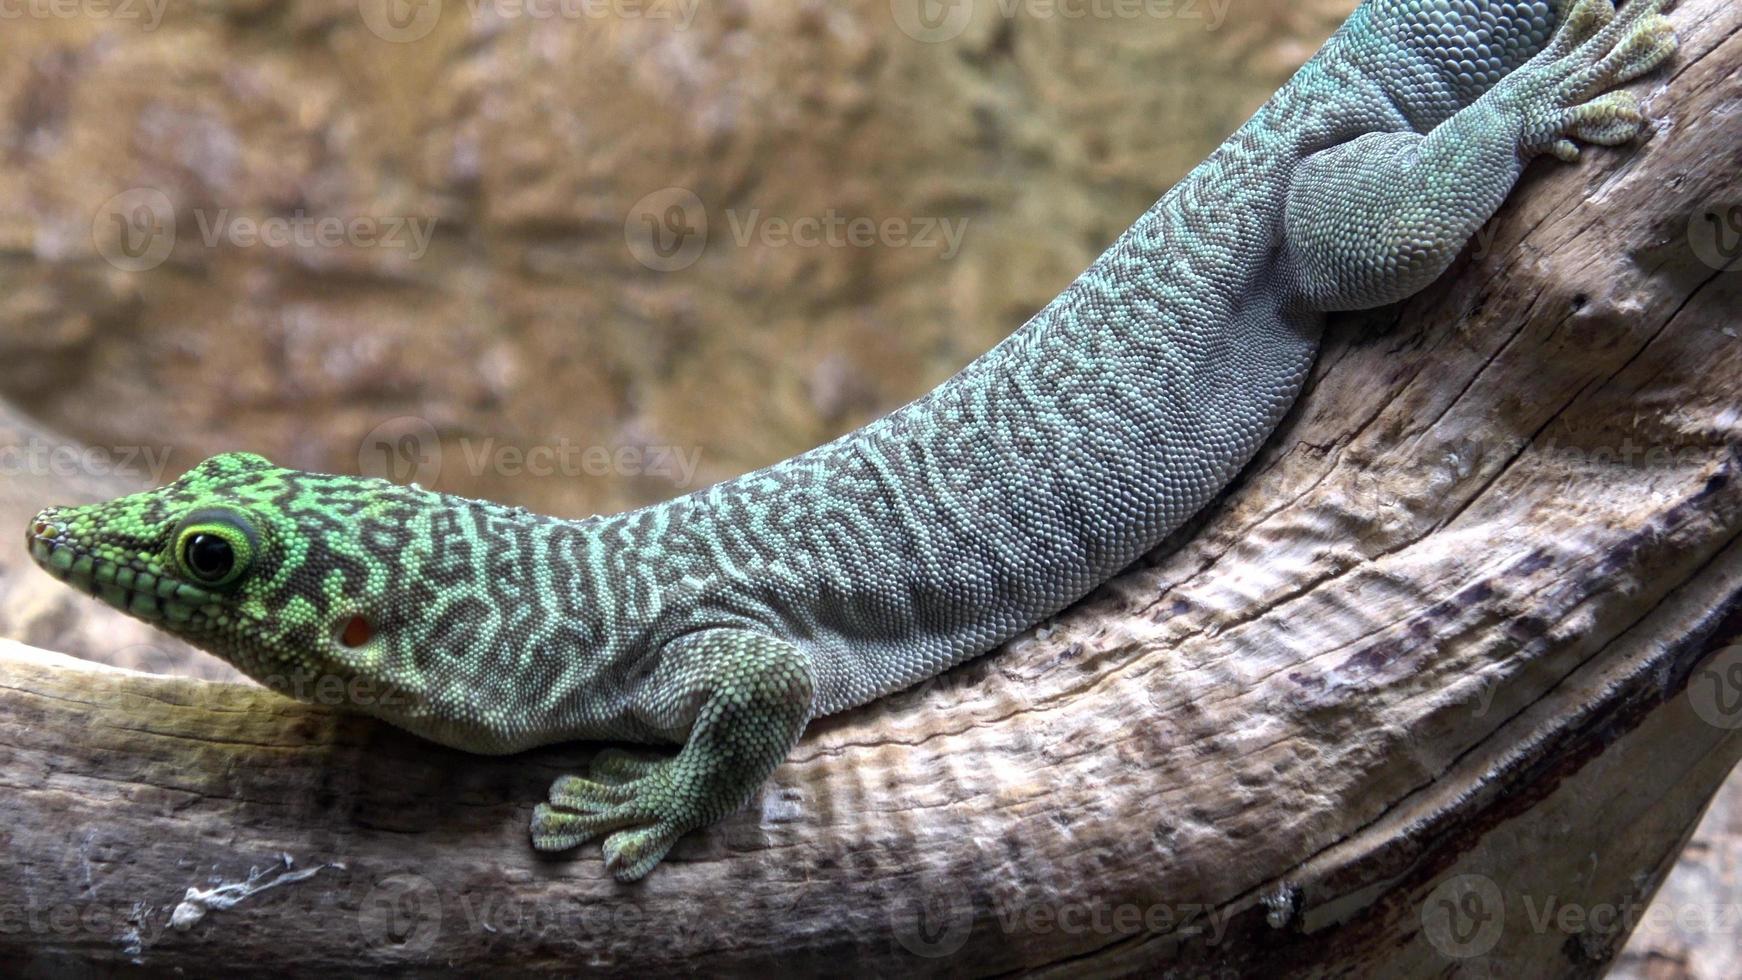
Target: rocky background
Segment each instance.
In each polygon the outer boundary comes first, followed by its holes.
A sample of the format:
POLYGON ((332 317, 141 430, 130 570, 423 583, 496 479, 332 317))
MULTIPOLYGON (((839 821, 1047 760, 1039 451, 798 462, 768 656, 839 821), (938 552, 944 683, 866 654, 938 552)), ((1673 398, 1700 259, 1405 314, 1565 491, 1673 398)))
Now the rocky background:
MULTIPOLYGON (((47 501, 72 502, 162 481, 215 452, 246 447, 292 467, 382 475, 573 517, 656 501, 804 450, 924 392, 1013 329, 1059 290, 1164 189, 1242 121, 1346 15, 1351 0, 1029 4, 661 0, 343 0, 213 5, 172 0, 10 0, 0 54, 0 393, 28 424, 53 433, 0 459, 13 524, 47 501), (77 460, 47 452, 59 437, 91 449, 77 460)), ((13 593, 54 584, 19 575, 9 550, 0 631, 40 645, 110 660, 117 643, 70 626, 59 593, 26 602, 13 593)))
MULTIPOLYGON (((239 0, 12 0, 0 9, 0 521, 19 528, 41 504, 97 499, 169 479, 213 452, 247 447, 293 467, 376 474, 574 517, 663 499, 811 447, 928 389, 1021 323, 1270 93, 1345 16, 1353 0, 959 0, 239 0)), ((128 666, 220 677, 228 670, 35 575, 19 548, 0 549, 0 635, 128 666)), ((1699 941, 1742 945, 1742 915, 1724 931, 1631 952, 1622 967, 1654 975, 1701 975, 1699 941)), ((1728 867, 1703 901, 1738 902, 1734 818, 1715 813, 1697 868, 1728 867)))

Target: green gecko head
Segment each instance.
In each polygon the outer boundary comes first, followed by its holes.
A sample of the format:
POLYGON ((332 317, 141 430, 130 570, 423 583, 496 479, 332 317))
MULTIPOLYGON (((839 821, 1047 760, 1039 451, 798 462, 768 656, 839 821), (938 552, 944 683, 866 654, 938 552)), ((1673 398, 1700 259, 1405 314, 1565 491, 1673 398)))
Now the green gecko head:
POLYGON ((26 532, 32 558, 50 574, 112 606, 210 651, 271 688, 310 699, 310 681, 323 678, 388 680, 370 666, 384 657, 382 633, 399 627, 420 580, 406 568, 417 550, 409 547, 412 530, 443 499, 438 494, 376 480, 308 473, 277 467, 257 455, 235 453, 211 457, 166 487, 87 506, 48 508, 35 516, 26 532))

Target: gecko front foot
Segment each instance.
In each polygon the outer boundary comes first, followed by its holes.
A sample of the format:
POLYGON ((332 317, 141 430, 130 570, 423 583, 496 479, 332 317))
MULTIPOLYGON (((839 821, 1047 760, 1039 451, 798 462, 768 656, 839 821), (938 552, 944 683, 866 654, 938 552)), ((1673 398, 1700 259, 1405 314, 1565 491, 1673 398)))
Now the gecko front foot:
POLYGON ((1602 145, 1619 145, 1636 137, 1646 124, 1637 100, 1631 93, 1606 91, 1652 71, 1673 55, 1677 44, 1672 26, 1661 14, 1662 0, 1634 0, 1618 13, 1611 0, 1578 0, 1562 23, 1550 45, 1531 62, 1504 78, 1490 94, 1494 100, 1511 108, 1523 122, 1519 149, 1528 156, 1547 153, 1572 163, 1580 156, 1575 140, 1602 145))
POLYGON ((561 851, 573 848, 600 834, 608 834, 602 846, 607 868, 618 880, 633 881, 645 875, 686 831, 705 822, 686 802, 681 771, 672 766, 677 760, 641 760, 619 752, 605 752, 595 759, 588 778, 565 776, 556 780, 551 789, 549 802, 536 805, 531 826, 533 846, 542 851, 561 851))
POLYGON ((564 776, 553 784, 548 802, 535 807, 531 827, 533 845, 542 851, 567 851, 602 833, 606 868, 620 881, 635 881, 649 872, 683 834, 713 822, 742 805, 795 745, 812 710, 813 680, 808 657, 786 642, 748 631, 718 630, 687 636, 661 661, 672 673, 649 686, 655 699, 641 707, 658 728, 689 732, 682 750, 670 759, 648 760, 609 750, 596 758, 587 778, 564 776))

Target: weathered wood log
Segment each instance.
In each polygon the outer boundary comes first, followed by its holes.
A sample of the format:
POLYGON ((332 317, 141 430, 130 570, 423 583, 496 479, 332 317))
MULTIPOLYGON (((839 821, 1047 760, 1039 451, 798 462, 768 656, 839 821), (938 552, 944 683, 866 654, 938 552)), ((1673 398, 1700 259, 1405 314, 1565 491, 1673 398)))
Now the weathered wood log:
POLYGON ((683 842, 651 878, 631 887, 611 882, 592 849, 559 861, 529 851, 526 819, 551 779, 584 763, 587 746, 490 759, 443 750, 383 725, 245 686, 146 676, 0 645, 0 965, 42 969, 137 964, 162 973, 252 961, 303 975, 416 967, 432 972, 497 966, 610 971, 937 973, 1413 973, 1600 974, 1742 750, 1742 422, 1734 206, 1742 204, 1742 10, 1723 0, 1687 0, 1674 14, 1685 52, 1646 104, 1663 125, 1641 148, 1595 152, 1577 169, 1541 163, 1455 273, 1403 306, 1336 322, 1303 402, 1234 489, 1151 561, 1010 647, 884 702, 818 724, 749 809, 683 842))

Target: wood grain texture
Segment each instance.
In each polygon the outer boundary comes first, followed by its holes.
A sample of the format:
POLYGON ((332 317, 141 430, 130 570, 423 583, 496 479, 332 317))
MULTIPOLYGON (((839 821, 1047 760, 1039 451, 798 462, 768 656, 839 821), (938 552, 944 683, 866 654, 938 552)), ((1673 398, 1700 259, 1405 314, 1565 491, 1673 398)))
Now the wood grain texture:
POLYGON ((1646 903, 1742 750, 1742 691, 1723 688, 1742 636, 1742 348, 1736 337, 1742 275, 1711 260, 1705 217, 1742 203, 1742 9, 1724 0, 1687 0, 1673 12, 1685 53, 1645 94, 1658 131, 1639 148, 1590 152, 1579 168, 1540 164, 1453 274, 1402 306, 1336 322, 1303 402, 1235 488, 1156 557, 1005 650, 870 707, 818 723, 749 809, 682 843, 646 882, 615 885, 591 848, 566 861, 535 857, 525 842, 528 813, 551 779, 584 763, 586 746, 487 760, 441 749, 382 725, 243 686, 134 675, 7 645, 0 660, 0 963, 44 970, 76 964, 206 972, 223 963, 268 962, 295 974, 503 966, 619 973, 781 971, 985 975, 1027 969, 1064 974, 1598 975, 1626 943, 1626 908, 1646 903), (186 889, 276 878, 282 854, 312 873, 170 927, 186 889))

